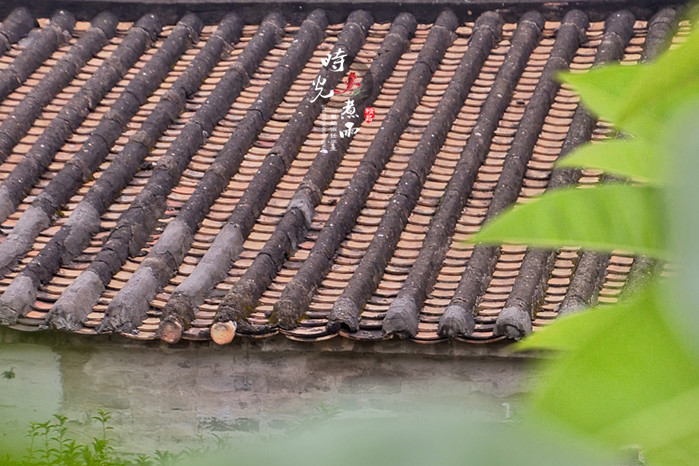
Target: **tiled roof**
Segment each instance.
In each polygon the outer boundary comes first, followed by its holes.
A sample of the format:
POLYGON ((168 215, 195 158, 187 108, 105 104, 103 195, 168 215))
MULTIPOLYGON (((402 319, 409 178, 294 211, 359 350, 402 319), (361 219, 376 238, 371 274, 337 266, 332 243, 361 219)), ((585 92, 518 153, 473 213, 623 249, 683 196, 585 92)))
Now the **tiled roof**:
POLYGON ((324 10, 313 10, 298 25, 273 12, 258 24, 248 24, 234 13, 209 26, 193 13, 168 26, 163 12, 148 14, 132 23, 103 12, 87 23, 61 10, 49 18, 35 18, 25 9, 14 10, 0 25, 0 324, 25 331, 51 328, 86 334, 118 332, 137 339, 202 340, 229 341, 234 333, 261 338, 279 333, 296 340, 317 340, 337 336, 374 341, 393 335, 430 343, 453 338, 472 343, 517 338, 568 311, 595 302, 615 302, 631 273, 639 276, 655 265, 646 259, 566 250, 553 252, 514 247, 467 247, 461 242, 502 209, 542 193, 548 186, 600 182, 598 171, 550 171, 556 159, 584 141, 610 137, 609 126, 588 116, 571 90, 558 85, 553 76, 560 69, 587 70, 596 63, 645 61, 688 32, 676 9, 665 8, 643 18, 622 9, 597 22, 578 10, 565 11, 555 20, 531 10, 510 23, 491 10, 474 17, 459 17, 446 8, 429 24, 397 9, 391 22, 376 22, 368 11, 354 10, 342 23, 330 24, 324 10), (361 86, 351 115, 347 95, 324 91, 346 88, 350 70, 361 86), (374 121, 363 121, 366 107, 375 109, 374 121), (331 118, 345 110, 336 126, 346 133, 336 133, 331 118))

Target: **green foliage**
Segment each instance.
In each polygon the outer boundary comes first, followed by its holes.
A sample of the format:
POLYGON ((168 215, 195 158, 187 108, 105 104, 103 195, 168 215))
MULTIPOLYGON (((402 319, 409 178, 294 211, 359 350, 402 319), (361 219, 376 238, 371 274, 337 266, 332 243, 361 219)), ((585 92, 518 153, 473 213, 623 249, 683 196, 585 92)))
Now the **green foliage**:
MULTIPOLYGON (((98 409, 97 415, 89 418, 97 423, 99 435, 95 436, 87 443, 79 443, 74 440, 68 428, 68 424, 78 424, 78 422, 56 413, 50 420, 43 422, 31 422, 27 434, 30 439, 30 446, 21 459, 15 458, 9 453, 0 458, 0 465, 7 466, 127 466, 133 465, 148 466, 167 466, 201 464, 209 464, 210 459, 225 458, 228 463, 233 452, 233 448, 228 438, 213 434, 211 439, 205 439, 203 435, 198 435, 189 446, 177 452, 166 450, 155 450, 152 455, 143 454, 135 455, 119 452, 114 447, 109 434, 114 430, 110 423, 112 416, 109 411, 98 409)), ((339 407, 322 402, 307 415, 303 416, 289 427, 285 432, 274 437, 268 436, 258 436, 258 440, 271 444, 286 438, 324 430, 328 421, 336 417, 341 411, 339 407)))
POLYGON ((553 191, 532 202, 505 211, 475 234, 472 241, 495 244, 506 242, 525 243, 538 246, 551 247, 578 245, 594 250, 607 250, 618 249, 635 251, 659 257, 664 256, 664 246, 661 195, 655 187, 637 187, 621 184, 611 184, 590 188, 567 188, 553 191))
POLYGON ((106 435, 111 428, 106 425, 110 417, 106 411, 100 410, 98 417, 93 418, 101 424, 102 438, 95 437, 90 445, 81 445, 68 436, 68 418, 59 414, 55 414, 52 419, 42 423, 36 422, 31 422, 27 433, 31 441, 29 448, 26 454, 21 460, 17 461, 9 457, 4 464, 13 465, 119 465, 130 464, 117 459, 106 435))
POLYGON ((676 156, 670 159, 673 183, 669 186, 667 195, 668 203, 670 242, 673 254, 682 265, 682 270, 672 282, 674 287, 669 293, 676 299, 677 305, 668 307, 668 317, 676 322, 675 326, 692 346, 695 354, 699 355, 699 315, 696 311, 696 304, 699 300, 699 289, 696 285, 699 278, 699 217, 696 213, 699 196, 699 160, 697 156, 699 145, 699 132, 695 129, 699 118, 699 101, 696 107, 675 120, 668 128, 666 150, 676 156))
POLYGON ((128 466, 132 465, 151 466, 170 466, 182 464, 189 464, 211 455, 229 451, 230 447, 225 439, 215 435, 213 446, 200 435, 196 446, 189 447, 179 452, 156 450, 152 456, 141 454, 137 456, 116 452, 109 434, 114 428, 108 424, 112 417, 110 412, 99 408, 97 416, 90 417, 99 425, 99 435, 94 437, 87 443, 78 443, 69 433, 68 424, 78 422, 69 420, 66 416, 54 414, 52 419, 44 422, 31 422, 27 434, 30 439, 30 445, 21 460, 6 453, 0 462, 4 466, 128 466))
POLYGON ((612 122, 617 122, 619 109, 624 103, 625 93, 629 91, 629 83, 641 78, 643 65, 629 66, 619 64, 610 65, 591 70, 583 74, 566 73, 562 72, 559 76, 561 80, 574 88, 580 95, 583 103, 587 110, 600 117, 612 122))
POLYGON ((320 425, 337 416, 340 412, 339 407, 321 402, 313 411, 310 415, 302 418, 295 423, 288 429, 288 433, 296 433, 306 431, 320 425))
POLYGON ((672 120, 672 116, 680 109, 686 106, 693 96, 699 95, 699 36, 696 31, 687 38, 685 43, 673 50, 667 52, 650 64, 631 66, 619 64, 596 69, 584 74, 565 73, 561 75, 562 80, 578 91, 585 106, 595 114, 615 124, 617 128, 632 134, 637 138, 652 141, 657 141, 666 125, 672 120))
POLYGON ((639 295, 613 308, 592 309, 584 313, 564 318, 550 329, 533 335, 519 344, 519 349, 545 348, 570 350, 569 354, 550 365, 548 375, 534 392, 534 403, 538 411, 554 419, 573 424, 584 433, 603 440, 612 445, 641 444, 648 458, 660 465, 667 453, 672 453, 673 459, 666 464, 691 464, 690 458, 699 458, 699 442, 681 443, 686 439, 699 439, 699 372, 694 358, 669 325, 663 311, 665 297, 657 287, 651 287, 639 295), (683 455, 685 462, 678 462, 683 455))
POLYGON ((544 349, 563 353, 547 366, 547 373, 534 393, 533 408, 541 416, 611 446, 639 445, 650 465, 694 465, 699 457, 699 363, 696 350, 699 322, 695 308, 699 298, 696 282, 699 278, 699 218, 696 214, 699 192, 696 181, 699 176, 699 137, 695 128, 699 113, 699 33, 695 30, 684 44, 664 54, 654 64, 633 66, 617 65, 596 69, 584 74, 563 74, 561 79, 579 92, 585 107, 627 133, 627 139, 582 146, 558 164, 567 167, 588 167, 634 179, 636 184, 605 184, 588 189, 576 188, 548 192, 533 202, 506 211, 472 238, 475 242, 510 242, 552 247, 573 246, 609 251, 618 249, 678 260, 681 267, 680 278, 655 282, 637 296, 616 305, 602 307, 562 319, 518 344, 518 350, 544 349))
POLYGON ((666 177, 664 173, 667 164, 662 163, 656 155, 657 149, 652 148, 648 142, 636 139, 626 140, 618 139, 601 143, 588 143, 579 147, 575 152, 562 159, 557 165, 561 167, 583 167, 597 169, 613 174, 634 179, 640 182, 657 186, 662 184, 666 177))

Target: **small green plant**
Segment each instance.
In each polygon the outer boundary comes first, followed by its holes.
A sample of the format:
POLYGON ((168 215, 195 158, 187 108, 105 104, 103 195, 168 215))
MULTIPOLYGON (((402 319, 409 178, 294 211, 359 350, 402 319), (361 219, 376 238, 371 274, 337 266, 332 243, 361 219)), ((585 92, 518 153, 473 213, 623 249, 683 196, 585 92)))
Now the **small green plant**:
POLYGON ((149 456, 144 454, 140 454, 134 459, 134 463, 138 466, 149 466, 153 465, 153 463, 149 456))
POLYGON ((19 461, 13 461, 9 455, 3 464, 34 465, 44 465, 111 464, 106 462, 97 462, 86 445, 78 445, 75 440, 68 437, 67 417, 56 413, 51 420, 42 423, 36 422, 31 422, 27 434, 30 439, 30 444, 26 455, 19 461))
POLYGON ((27 431, 30 442, 26 453, 21 459, 17 459, 8 454, 4 455, 0 464, 10 466, 123 466, 130 465, 153 466, 169 466, 182 463, 185 458, 200 458, 227 446, 225 439, 215 436, 215 448, 207 444, 202 436, 198 436, 197 446, 189 447, 178 453, 158 449, 152 456, 141 454, 137 456, 117 452, 108 433, 114 429, 109 423, 113 415, 108 411, 99 409, 96 416, 90 418, 99 424, 99 435, 94 437, 87 443, 79 443, 71 437, 68 426, 71 421, 65 416, 56 413, 50 420, 43 422, 31 422, 27 431))
POLYGON ((314 408, 312 413, 300 419, 291 425, 287 431, 291 434, 309 430, 337 416, 341 412, 340 408, 334 405, 322 402, 314 408))
MULTIPOLYGON (((109 434, 114 430, 110 424, 113 415, 105 409, 98 409, 97 415, 89 417, 99 425, 99 434, 86 443, 78 443, 69 432, 68 424, 79 424, 63 415, 55 414, 50 420, 43 422, 31 422, 27 431, 27 436, 30 440, 29 447, 20 460, 8 454, 0 457, 0 466, 125 466, 129 465, 150 466, 171 466, 183 464, 206 464, 207 458, 229 457, 234 447, 228 438, 215 434, 208 438, 200 434, 195 437, 190 445, 179 452, 157 449, 151 455, 145 454, 134 455, 117 451, 109 434)), ((322 427, 325 422, 335 417, 341 411, 338 407, 320 402, 310 415, 303 417, 283 434, 258 437, 272 443, 281 439, 322 427)))
POLYGON ((27 454, 24 458, 24 461, 31 464, 35 459, 35 447, 36 439, 39 434, 38 428, 39 429, 37 422, 31 422, 29 428, 28 433, 28 437, 30 437, 30 445, 27 454))
POLYGON ((171 451, 156 450, 154 454, 156 462, 156 464, 163 466, 172 466, 177 464, 181 461, 184 456, 182 452, 177 453, 169 452, 171 451))
POLYGON ((111 418, 111 413, 102 409, 98 409, 98 415, 91 418, 99 423, 102 436, 93 438, 90 448, 82 448, 83 458, 87 464, 110 464, 114 463, 114 450, 106 434, 114 428, 107 425, 111 418))

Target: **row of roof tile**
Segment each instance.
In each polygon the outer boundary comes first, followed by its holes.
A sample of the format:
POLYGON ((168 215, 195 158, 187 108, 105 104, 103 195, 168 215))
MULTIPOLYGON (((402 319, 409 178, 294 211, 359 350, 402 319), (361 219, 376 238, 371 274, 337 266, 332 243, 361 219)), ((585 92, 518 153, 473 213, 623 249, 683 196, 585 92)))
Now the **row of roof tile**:
POLYGON ((642 277, 658 265, 651 260, 570 250, 547 251, 510 247, 464 247, 460 241, 509 205, 554 187, 599 181, 599 173, 552 169, 553 161, 586 140, 608 137, 607 125, 596 122, 554 78, 559 69, 585 69, 608 62, 650 60, 688 29, 676 8, 664 8, 648 19, 638 19, 626 9, 609 15, 604 23, 590 22, 584 12, 570 9, 559 22, 548 21, 538 12, 525 13, 517 23, 508 23, 496 12, 484 12, 473 22, 462 22, 447 9, 431 24, 419 23, 411 14, 397 12, 391 24, 375 23, 368 11, 356 10, 342 24, 329 24, 324 10, 313 10, 299 26, 290 25, 276 12, 252 26, 231 12, 214 28, 190 13, 169 27, 161 13, 148 14, 132 24, 104 12, 87 25, 61 10, 37 29, 28 10, 16 9, 0 26, 0 115, 0 223, 0 324, 26 330, 47 328, 84 333, 120 333, 140 339, 231 341, 236 333, 262 338, 280 332, 293 339, 312 340, 337 336, 373 340, 396 336, 429 343, 455 338, 476 343, 521 337, 561 313, 617 297, 629 274, 642 277), (342 89, 353 86, 346 73, 351 71, 360 89, 349 97, 342 89), (375 121, 363 121, 367 109, 375 110, 375 121))

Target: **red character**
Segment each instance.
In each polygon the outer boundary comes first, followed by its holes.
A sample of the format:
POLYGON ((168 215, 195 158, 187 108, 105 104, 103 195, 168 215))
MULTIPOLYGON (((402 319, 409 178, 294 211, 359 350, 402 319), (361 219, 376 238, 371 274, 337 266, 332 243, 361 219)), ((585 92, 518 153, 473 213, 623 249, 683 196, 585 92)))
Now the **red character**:
POLYGON ((355 72, 350 72, 348 78, 348 82, 346 88, 342 91, 334 90, 335 95, 336 94, 343 94, 347 93, 355 88, 357 88, 361 87, 361 83, 355 83, 356 77, 356 76, 355 72))
POLYGON ((375 116, 375 109, 372 107, 369 107, 365 108, 364 113, 365 121, 368 123, 372 122, 375 116))

